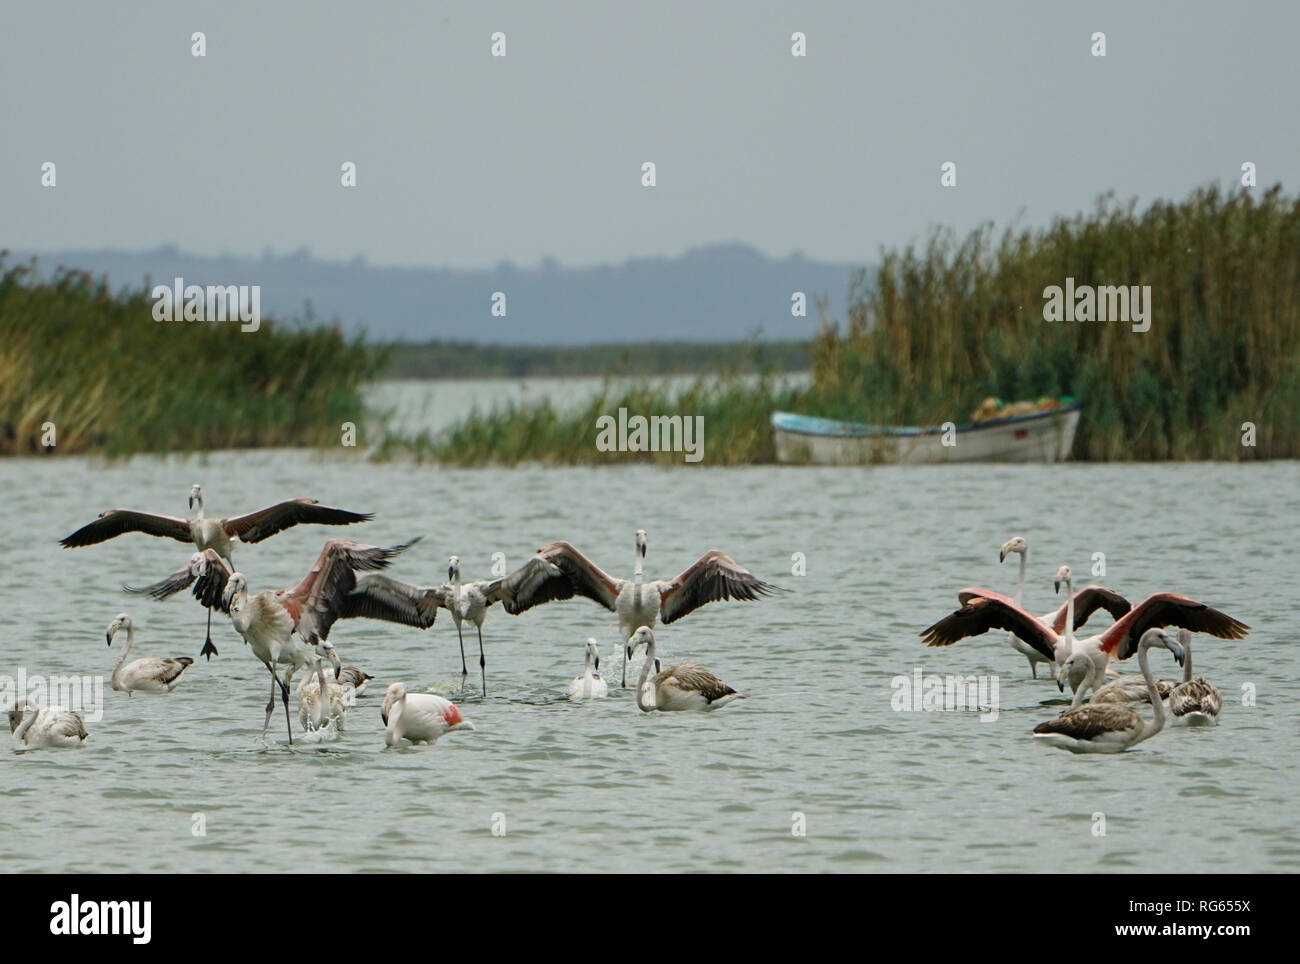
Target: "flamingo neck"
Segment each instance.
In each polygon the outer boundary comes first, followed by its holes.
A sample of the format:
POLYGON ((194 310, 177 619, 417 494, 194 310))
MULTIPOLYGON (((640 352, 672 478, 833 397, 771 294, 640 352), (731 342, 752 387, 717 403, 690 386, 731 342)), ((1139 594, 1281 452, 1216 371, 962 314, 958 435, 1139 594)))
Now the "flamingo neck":
POLYGON ((118 679, 120 674, 120 670, 126 659, 132 647, 134 638, 134 625, 127 626, 126 640, 119 652, 115 662, 112 674, 112 678, 115 683, 118 679))
POLYGON ((1019 554, 1020 558, 1017 584, 1013 599, 1014 603, 1019 607, 1023 605, 1023 592, 1026 580, 1027 566, 1027 552, 1023 552, 1019 554))
POLYGON ((1185 638, 1183 643, 1185 663, 1184 664, 1183 682, 1189 682, 1193 679, 1191 642, 1190 635, 1185 638))
POLYGON ((1081 707, 1083 695, 1089 691, 1095 692, 1097 683, 1096 679, 1097 671, 1091 660, 1087 660, 1087 671, 1084 680, 1075 688, 1071 703, 1070 709, 1073 710, 1081 707))
POLYGON ((655 664, 655 642, 648 642, 646 646, 646 655, 637 688, 637 699, 639 708, 643 710, 652 710, 656 708, 657 702, 657 696, 654 689, 654 684, 649 681, 650 674, 655 664), (647 698, 647 690, 649 690, 649 694, 647 698))
POLYGON ((1165 722, 1165 715, 1157 687, 1149 666, 1148 654, 1149 644, 1144 641, 1139 644, 1138 658, 1139 666, 1146 684, 1148 697, 1153 707, 1154 712, 1153 719, 1148 723, 1144 724, 1141 734, 1136 742, 1150 738, 1161 730, 1165 722))
POLYGON ((12 736, 15 743, 25 743, 27 733, 35 722, 39 714, 39 708, 34 708, 29 705, 24 709, 24 718, 12 736), (32 710, 30 717, 25 714, 27 710, 32 710))
POLYGON ((1074 631, 1074 601, 1071 580, 1067 579, 1064 583, 1065 589, 1067 595, 1066 604, 1066 614, 1065 629, 1066 639, 1070 646, 1071 650, 1073 650, 1075 640, 1074 631))
POLYGON ((241 587, 232 599, 229 608, 230 618, 237 631, 247 640, 247 636, 253 625, 253 615, 248 606, 249 599, 246 587, 241 587))

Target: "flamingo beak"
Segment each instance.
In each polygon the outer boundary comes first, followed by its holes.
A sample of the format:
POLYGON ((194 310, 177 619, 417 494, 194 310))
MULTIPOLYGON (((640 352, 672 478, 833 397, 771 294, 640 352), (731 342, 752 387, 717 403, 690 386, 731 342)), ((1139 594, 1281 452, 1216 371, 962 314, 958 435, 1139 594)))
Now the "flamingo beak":
POLYGON ((596 655, 594 663, 594 667, 598 672, 600 665, 600 659, 598 655, 596 655))
POLYGON ((1004 562, 1006 553, 1005 554, 1005 550, 999 552, 999 563, 1004 562))
POLYGON ((1183 667, 1185 660, 1185 651, 1180 642, 1166 635, 1165 640, 1166 647, 1170 649, 1178 665, 1183 667))
POLYGON ((1054 588, 1057 593, 1060 591, 1061 581, 1057 578, 1054 582, 1054 588))

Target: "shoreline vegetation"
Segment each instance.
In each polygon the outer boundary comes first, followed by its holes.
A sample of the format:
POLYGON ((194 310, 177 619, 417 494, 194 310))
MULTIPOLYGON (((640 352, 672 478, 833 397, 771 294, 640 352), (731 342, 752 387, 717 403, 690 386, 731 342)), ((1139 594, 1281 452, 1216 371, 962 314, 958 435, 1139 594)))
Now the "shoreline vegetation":
POLYGON ((389 438, 378 452, 458 464, 601 464, 637 460, 682 465, 680 452, 598 452, 596 419, 619 411, 704 417, 706 466, 774 462, 770 415, 776 409, 870 424, 933 425, 966 422, 986 397, 1015 400, 1073 396, 1086 404, 1071 456, 1075 461, 1239 460, 1300 457, 1300 200, 1269 190, 1200 188, 1181 202, 1157 201, 1141 211, 1106 194, 1089 213, 1055 220, 1045 228, 995 231, 987 224, 960 240, 951 231, 935 230, 923 244, 883 253, 877 272, 856 274, 843 327, 825 316, 811 348, 811 385, 791 388, 761 363, 759 379, 744 380, 734 368, 675 392, 642 386, 602 394, 576 410, 512 403, 467 418, 438 437, 389 438), (1136 332, 1129 323, 1045 321, 1046 288, 1068 284, 1075 286, 1150 286, 1151 328, 1136 332))
POLYGON ((856 274, 843 324, 822 314, 821 330, 811 343, 606 345, 581 348, 518 348, 442 344, 376 346, 306 322, 265 322, 257 336, 242 336, 237 326, 153 323, 147 289, 114 293, 84 273, 60 270, 44 281, 28 266, 6 268, 0 253, 0 454, 41 452, 41 424, 57 423, 59 452, 132 453, 275 445, 337 446, 341 422, 363 423, 361 387, 376 377, 603 374, 645 378, 631 386, 607 384, 596 397, 575 407, 513 401, 472 415, 437 435, 387 435, 372 455, 461 465, 683 463, 680 452, 599 452, 597 419, 619 412, 704 417, 706 466, 765 463, 775 459, 769 415, 776 409, 873 424, 964 424, 983 400, 1073 396, 1086 403, 1072 458, 1101 461, 1224 460, 1300 457, 1300 201, 1275 187, 1267 190, 1200 188, 1180 202, 1157 201, 1144 208, 1104 195, 1091 211, 1036 229, 982 227, 963 238, 936 229, 922 243, 882 253, 879 268, 856 274), (1047 287, 1150 286, 1150 330, 1115 321, 1045 321, 1047 287), (663 374, 698 374, 684 389, 664 386, 663 374), (811 369, 807 385, 784 379, 783 374, 811 369))
POLYGON ((0 251, 0 455, 93 454, 108 456, 253 447, 338 445, 342 423, 363 421, 362 387, 382 370, 383 354, 358 338, 349 340, 336 328, 268 322, 255 334, 241 333, 239 323, 154 322, 149 286, 115 292, 89 273, 61 268, 45 279, 32 264, 7 266, 0 251))

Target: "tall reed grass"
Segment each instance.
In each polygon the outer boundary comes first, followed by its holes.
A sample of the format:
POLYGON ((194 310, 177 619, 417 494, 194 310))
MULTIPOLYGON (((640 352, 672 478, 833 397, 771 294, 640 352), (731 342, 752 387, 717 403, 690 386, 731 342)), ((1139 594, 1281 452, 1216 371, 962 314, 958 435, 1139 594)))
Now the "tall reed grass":
POLYGON ((470 417, 443 437, 393 441, 387 449, 466 464, 522 461, 596 463, 638 458, 680 465, 680 456, 596 452, 596 418, 622 407, 641 414, 705 414, 707 464, 766 462, 774 458, 768 417, 775 408, 878 424, 961 424, 988 395, 1009 401, 1069 395, 1086 403, 1072 454, 1076 460, 1128 460, 1293 458, 1300 455, 1300 202, 1277 187, 1259 192, 1205 187, 1179 203, 1157 201, 1143 211, 1105 195, 1091 213, 1056 220, 1044 229, 1005 230, 999 237, 986 225, 960 240, 949 231, 936 230, 921 244, 883 253, 877 273, 859 272, 852 291, 845 325, 826 320, 812 347, 813 382, 808 389, 788 389, 776 380, 703 379, 681 394, 643 386, 614 397, 608 392, 573 411, 515 405, 470 417), (1141 334, 1122 322, 1045 322, 1043 289, 1069 279, 1080 285, 1150 285, 1152 326, 1141 334), (1254 447, 1242 445, 1245 422, 1255 425, 1254 447))
POLYGON ((153 319, 148 289, 114 291, 87 273, 60 269, 47 279, 37 274, 34 264, 7 266, 0 251, 0 454, 92 452, 112 456, 146 452, 186 452, 223 448, 338 444, 343 421, 362 424, 361 386, 383 367, 381 353, 331 327, 300 327, 264 319, 259 331, 244 333, 233 323, 157 322, 153 319), (55 447, 43 446, 43 424, 55 426, 55 447))
POLYGON ((1072 457, 1096 460, 1234 459, 1300 457, 1300 202, 1275 187, 1262 193, 1206 187, 1180 203, 1156 202, 1144 211, 1104 196, 1091 214, 1057 220, 1044 230, 1006 230, 997 240, 987 225, 960 241, 947 232, 935 232, 923 246, 885 253, 873 287, 858 283, 845 329, 827 324, 814 345, 814 412, 865 421, 960 422, 988 395, 1012 399, 1069 394, 1086 402, 1072 457), (1123 322, 1044 322, 1044 289, 1069 277, 1078 285, 1151 285, 1151 330, 1139 333, 1123 322), (1242 446, 1242 424, 1256 425, 1256 446, 1242 446))

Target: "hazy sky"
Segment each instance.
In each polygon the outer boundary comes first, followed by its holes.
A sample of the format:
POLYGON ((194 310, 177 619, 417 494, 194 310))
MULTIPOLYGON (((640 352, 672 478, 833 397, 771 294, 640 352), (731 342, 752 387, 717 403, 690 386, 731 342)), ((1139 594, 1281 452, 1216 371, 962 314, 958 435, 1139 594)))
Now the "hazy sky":
POLYGON ((408 265, 476 266, 553 256, 566 265, 613 261, 633 255, 672 255, 698 243, 739 239, 777 256, 799 249, 812 258, 863 262, 941 222, 965 231, 982 221, 1038 223, 1088 207, 1099 193, 1175 198, 1210 180, 1236 181, 1243 160, 1256 163, 1260 185, 1300 180, 1300 2, 916 2, 394 3, 69 3, 4 1, 0 31, 0 246, 46 250, 80 247, 148 248, 171 241, 192 252, 252 254, 309 247, 319 256, 408 265), (358 164, 358 188, 339 186, 342 162, 358 164), (957 163, 957 187, 939 186, 943 161, 957 163), (57 164, 57 188, 39 186, 44 161, 57 164), (642 161, 657 164, 657 187, 640 186, 642 161), (491 32, 506 33, 507 56, 490 57, 491 32), (207 57, 191 57, 192 32, 206 32, 207 57), (807 57, 790 56, 794 31, 807 35, 807 57), (1106 32, 1106 57, 1091 56, 1092 32, 1106 32))

